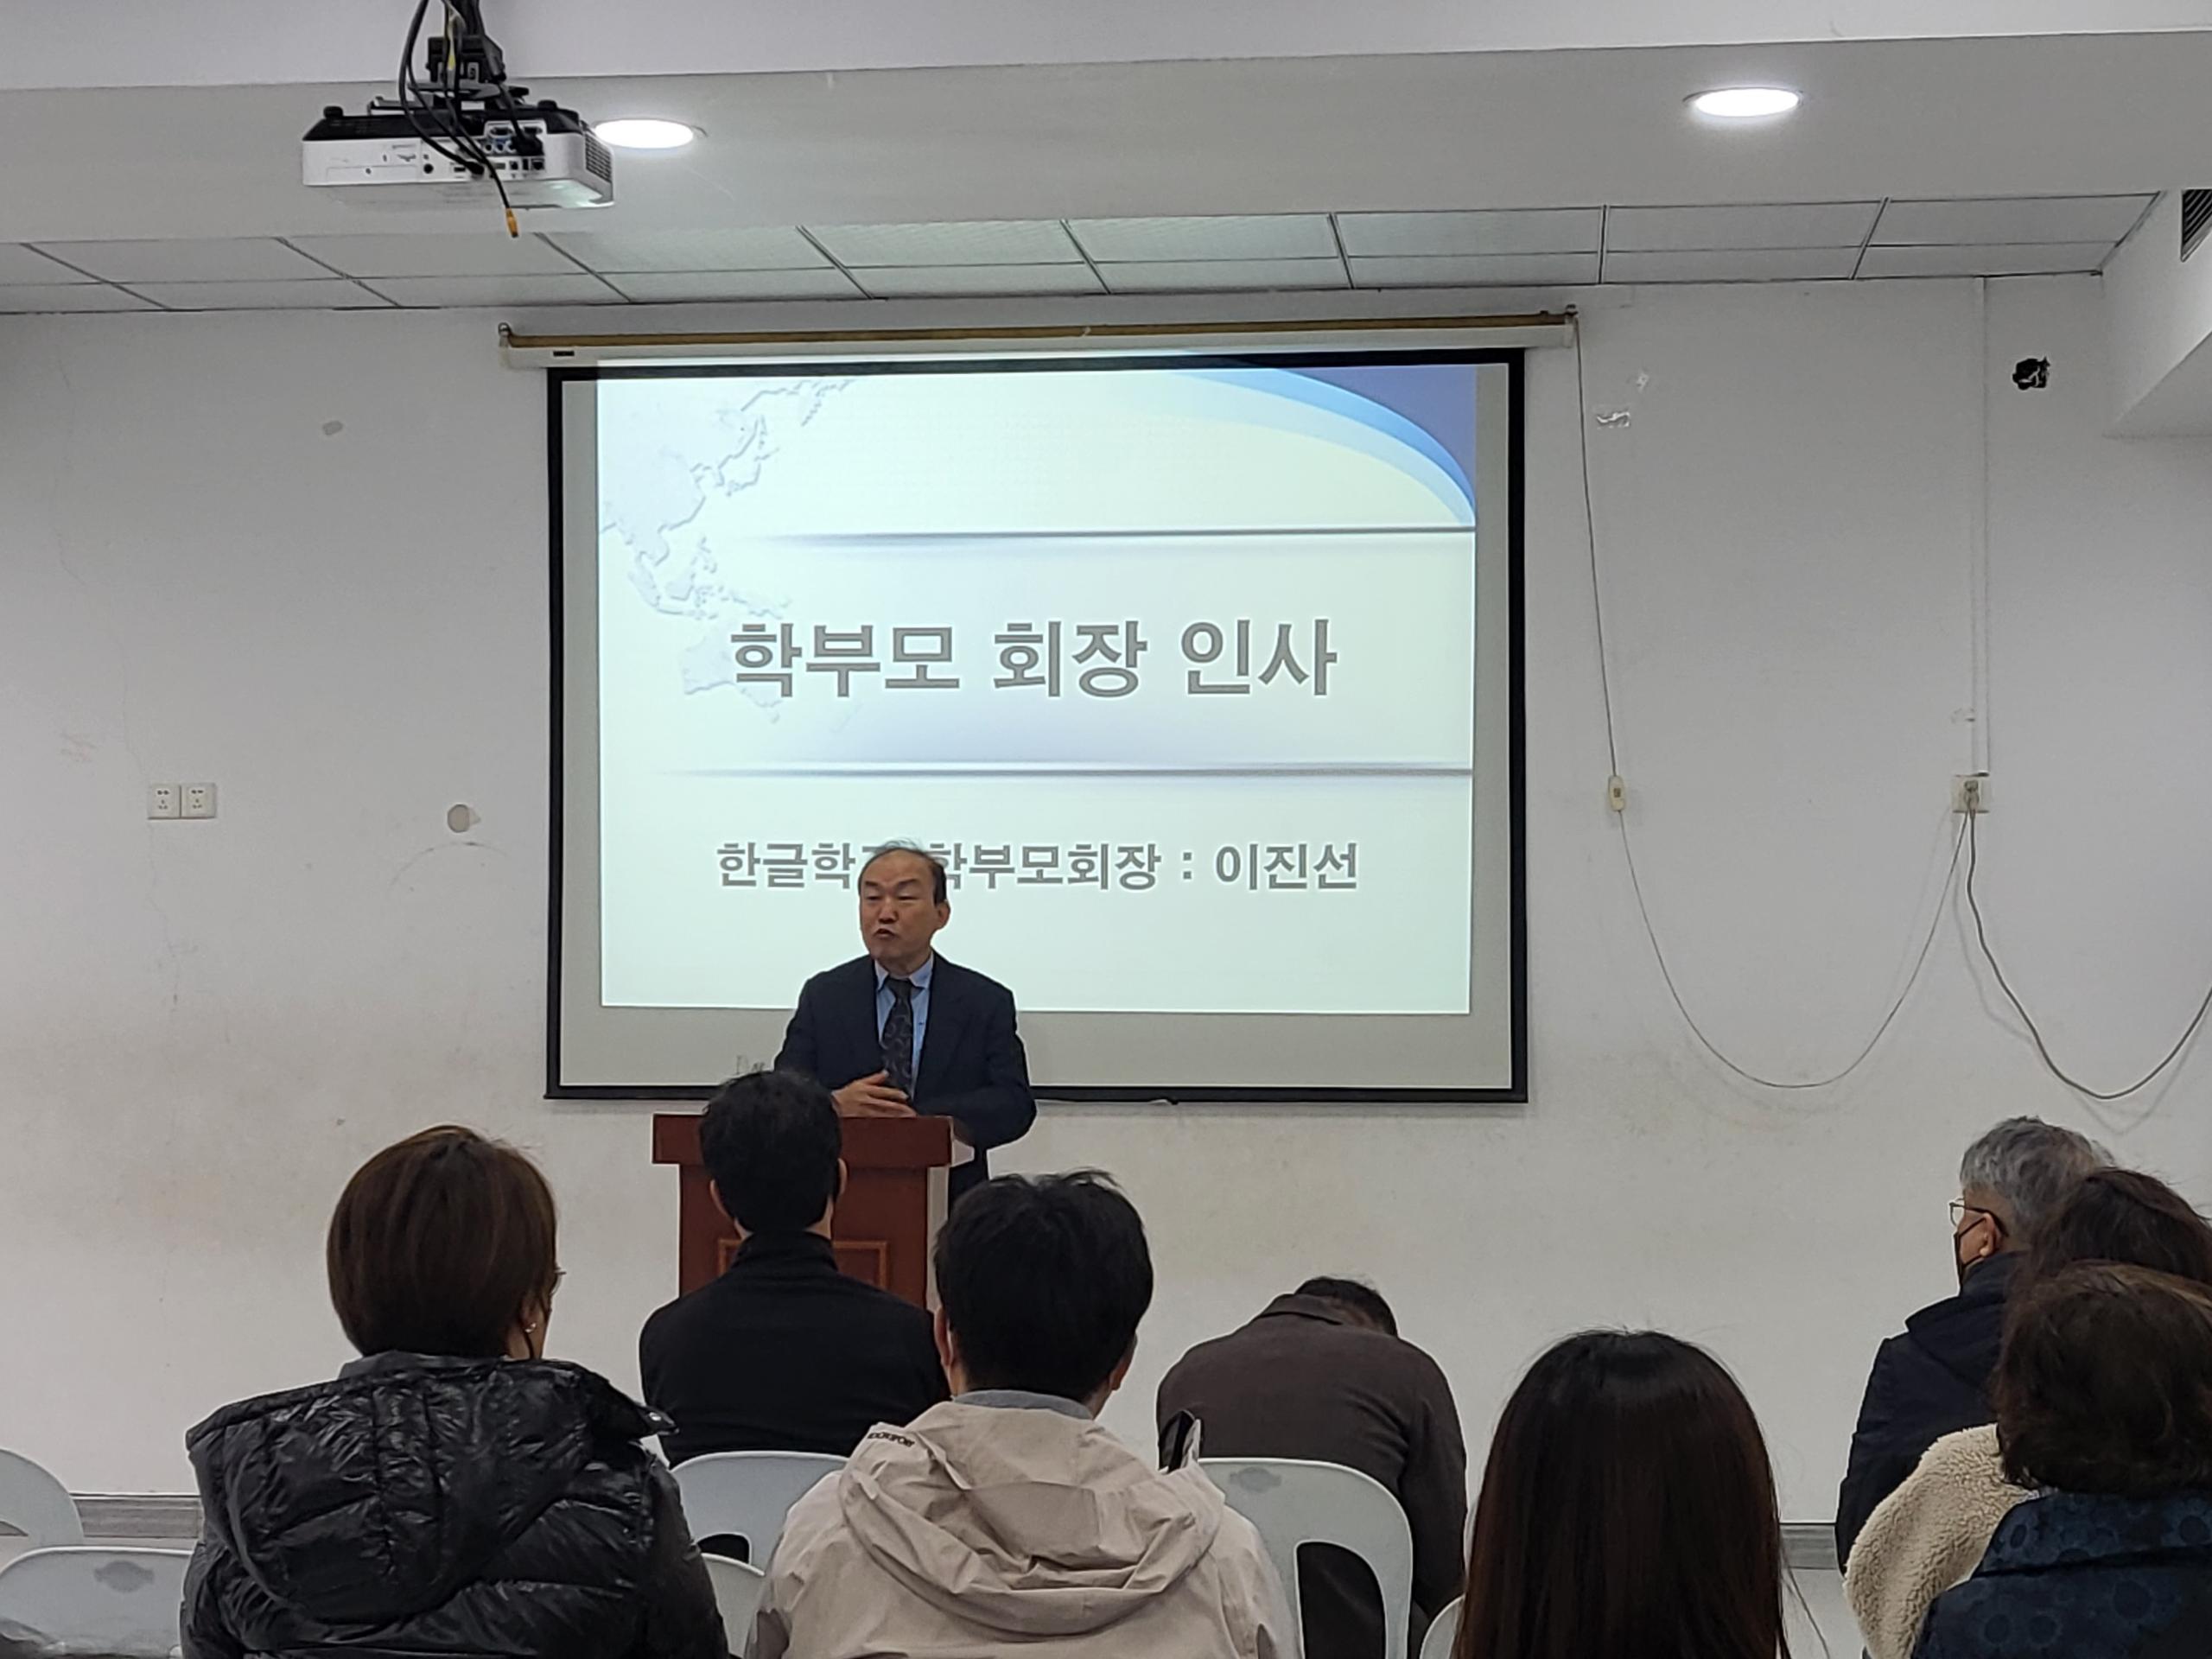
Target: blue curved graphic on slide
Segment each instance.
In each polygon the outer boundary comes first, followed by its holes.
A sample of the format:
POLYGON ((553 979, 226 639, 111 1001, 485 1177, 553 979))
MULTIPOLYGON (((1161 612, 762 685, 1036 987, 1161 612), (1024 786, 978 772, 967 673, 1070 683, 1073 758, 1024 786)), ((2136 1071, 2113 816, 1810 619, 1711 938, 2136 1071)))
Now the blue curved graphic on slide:
MULTIPOLYGON (((1396 464, 1410 475, 1421 478, 1446 500, 1463 523, 1473 526, 1477 518, 1475 493, 1465 462, 1425 426, 1400 411, 1337 382, 1292 370, 1270 369, 1185 370, 1191 377, 1238 386, 1347 419, 1373 438, 1366 451, 1396 464), (1427 465, 1410 464, 1416 456, 1427 465)), ((1453 365, 1447 372, 1463 385, 1465 407, 1471 413, 1476 395, 1471 370, 1453 365)))

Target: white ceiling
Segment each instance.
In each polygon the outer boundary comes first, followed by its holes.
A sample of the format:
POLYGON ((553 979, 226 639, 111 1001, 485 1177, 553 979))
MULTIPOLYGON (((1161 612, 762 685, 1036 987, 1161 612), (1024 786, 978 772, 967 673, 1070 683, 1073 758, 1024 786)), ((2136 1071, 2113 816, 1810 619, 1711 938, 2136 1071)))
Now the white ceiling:
MULTIPOLYGON (((742 27, 732 27, 730 0, 625 0, 617 15, 604 0, 490 0, 486 14, 519 74, 532 79, 595 74, 662 76, 1325 56, 1503 52, 1775 41, 2085 35, 2202 29, 2208 22, 2202 0, 1399 0, 1368 6, 1239 0, 835 0, 745 8, 742 27)), ((404 0, 0 0, 0 86, 65 88, 317 83, 386 74, 409 8, 404 0)))
MULTIPOLYGON (((2196 181, 2212 164, 2202 89, 2212 83, 2212 32, 2171 35, 1583 51, 588 80, 540 86, 590 116, 649 109, 694 122, 707 136, 687 152, 618 157, 618 204, 605 212, 526 215, 531 228, 572 235, 762 233, 787 242, 790 226, 1235 216, 1712 203, 1804 203, 2134 194, 2196 181), (1682 99, 1699 87, 1741 78, 1783 79, 1806 90, 1807 105, 1789 122, 1753 130, 1722 130, 1689 118, 1682 99)), ((374 88, 359 85, 0 92, 0 235, 16 242, 400 233, 480 238, 497 215, 431 204, 404 188, 376 209, 301 185, 299 137, 325 103, 357 107, 374 88)), ((787 268, 788 254, 677 256, 687 268, 787 268)), ((1322 257, 1311 243, 1249 251, 1251 257, 1322 257)), ((1500 255, 1561 251, 1492 245, 1452 251, 1500 255)), ((991 251, 950 263, 1001 263, 1012 256, 991 251)))
MULTIPOLYGON (((263 85, 0 92, 0 305, 3 310, 567 304, 1507 286, 1546 290, 1606 283, 1865 279, 2098 270, 2155 191, 2212 176, 2202 88, 2212 83, 2212 31, 2018 38, 1826 41, 1716 46, 585 79, 537 86, 593 116, 645 110, 692 121, 705 136, 687 152, 618 157, 618 205, 603 211, 524 213, 525 237, 506 239, 495 207, 436 206, 403 188, 370 207, 300 183, 299 134, 327 102, 358 107, 374 87, 263 85), (1783 124, 1725 130, 1688 115, 1688 92, 1736 79, 1780 79, 1806 91, 1805 108, 1783 124)), ((0 46, 29 10, 20 0, 0 0, 0 46)), ((1126 0, 1159 23, 1166 0, 1126 0)), ((1695 7, 1669 3, 1658 10, 1681 25, 1695 7)), ((1701 27, 1742 5, 1713 0, 1701 27)))
POLYGON ((0 312, 102 309, 314 309, 465 306, 1459 287, 1571 288, 1597 283, 1834 280, 2095 271, 2153 200, 2126 194, 2094 197, 1503 210, 797 226, 721 232, 552 232, 520 237, 365 233, 315 237, 148 239, 0 245, 0 312))

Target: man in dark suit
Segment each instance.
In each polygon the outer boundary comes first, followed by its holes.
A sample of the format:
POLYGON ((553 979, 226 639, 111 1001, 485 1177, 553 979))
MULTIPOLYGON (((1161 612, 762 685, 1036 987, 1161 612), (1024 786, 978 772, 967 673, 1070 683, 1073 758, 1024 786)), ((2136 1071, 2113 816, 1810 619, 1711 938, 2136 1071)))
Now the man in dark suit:
POLYGON ((831 1090, 839 1113, 849 1117, 938 1116, 952 1118, 957 1154, 949 1193, 954 1200, 989 1177, 986 1152, 1026 1135, 1036 1115, 1012 995, 1005 987, 935 955, 933 938, 950 919, 945 868, 920 848, 894 843, 878 851, 860 874, 860 921, 867 956, 815 976, 804 985, 776 1066, 813 1077, 831 1090))

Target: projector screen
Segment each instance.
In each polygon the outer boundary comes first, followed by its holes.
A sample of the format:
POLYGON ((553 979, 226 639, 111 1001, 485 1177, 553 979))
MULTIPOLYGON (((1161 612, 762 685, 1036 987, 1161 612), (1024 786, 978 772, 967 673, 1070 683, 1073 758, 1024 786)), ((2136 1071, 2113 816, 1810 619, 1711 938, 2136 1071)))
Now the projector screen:
POLYGON ((948 867, 952 916, 938 949, 1014 990, 1039 1094, 1059 1099, 1522 1100, 1526 1095, 1521 864, 1518 355, 1429 352, 1134 358, 940 359, 556 372, 552 385, 556 729, 549 1091, 556 1096, 685 1096, 773 1058, 801 982, 860 951, 856 874, 874 849, 895 841, 931 849, 948 867))

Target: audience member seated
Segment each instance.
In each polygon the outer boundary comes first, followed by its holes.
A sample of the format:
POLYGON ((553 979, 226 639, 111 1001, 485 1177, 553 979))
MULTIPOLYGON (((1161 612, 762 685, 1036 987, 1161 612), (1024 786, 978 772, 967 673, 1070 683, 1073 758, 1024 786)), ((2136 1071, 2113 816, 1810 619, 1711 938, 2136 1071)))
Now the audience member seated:
POLYGON ((1837 1561, 1847 1563, 1858 1535, 1878 1503, 1904 1479, 1932 1444, 1942 1435, 1992 1421, 1986 1389, 2001 1341, 2004 1309, 2015 1268, 2037 1226, 2082 1177, 2111 1160, 2081 1135, 2027 1116, 1999 1123, 1969 1147, 1961 1165, 1961 1198, 1952 1205, 1954 1261, 1961 1291, 1911 1315, 1903 1333, 1885 1340, 1874 1360, 1853 1437, 1835 1522, 1837 1561))
POLYGON ((1508 1402, 1493 1438, 1474 1516, 1462 1619, 1452 1655, 1459 1659, 1789 1659, 1783 1636, 1782 1536, 1769 1454, 1751 1407, 1728 1372, 1704 1351, 1663 1334, 1592 1332, 1566 1339, 1537 1361, 1508 1402))
POLYGON ((903 1424, 947 1395, 926 1311, 839 1271, 830 1239, 832 1213, 844 1186, 840 1118, 829 1092, 814 1080, 789 1072, 760 1072, 731 1080, 708 1105, 700 1127, 701 1147, 716 1198, 743 1243, 721 1277, 659 1309, 645 1325, 639 1347, 645 1400, 674 1423, 662 1444, 671 1463, 719 1451, 780 1450, 847 1455, 877 1423, 903 1424))
MULTIPOLYGON (((1854 1545, 1844 1587, 1873 1659, 1908 1659, 1935 1597, 1972 1573, 2005 1514, 2033 1494, 2009 1480, 1995 1426, 1985 1426, 1944 1436, 1931 1447, 1912 1474, 1877 1508, 1854 1545)), ((2108 1168, 2088 1174, 2039 1229, 2013 1293, 2082 1262, 2104 1262, 2145 1267, 2212 1287, 2212 1226, 2166 1184, 2139 1172, 2108 1168)))
MULTIPOLYGON (((1274 1300, 1256 1319, 1229 1335, 1198 1345, 1173 1368, 1160 1386, 1156 1406, 1165 1445, 1179 1419, 1196 1420, 1202 1456, 1302 1459, 1343 1465, 1373 1477, 1397 1497, 1412 1525, 1415 1649, 1428 1619, 1460 1592, 1465 1522, 1465 1454, 1459 1416, 1446 1377, 1432 1358, 1399 1336, 1394 1313, 1376 1290, 1353 1281, 1319 1277, 1274 1300)), ((1376 1579, 1357 1555, 1327 1546, 1311 1546, 1300 1554, 1300 1618, 1306 1659, 1381 1659, 1383 1613, 1376 1579)))
POLYGON ((387 1147, 353 1175, 333 1215, 326 1250, 332 1298, 346 1335, 363 1356, 331 1382, 227 1406, 188 1434, 207 1528, 188 1576, 183 1618, 184 1659, 313 1655, 508 1656, 514 1659, 727 1659, 723 1630, 703 1563, 687 1531, 672 1478, 639 1442, 652 1427, 646 1411, 584 1368, 542 1357, 556 1281, 555 1205, 542 1175, 521 1154, 461 1128, 441 1127, 387 1147))
POLYGON ((755 1659, 854 1659, 893 1654, 910 1659, 970 1659, 997 1654, 1265 1659, 1298 1652, 1275 1577, 1257 1534, 1197 1467, 1159 1473, 1093 1420, 1126 1375, 1154 1282, 1145 1231, 1133 1206, 1103 1176, 1083 1173, 1045 1179, 1001 1178, 975 1188, 954 1210, 936 1245, 938 1344, 956 1395, 903 1428, 879 1427, 864 1439, 842 1476, 821 1483, 793 1508, 773 1556, 751 1650, 755 1659))
POLYGON ((2140 1267, 2087 1262, 2024 1285, 2018 1294, 1994 1386, 1998 1431, 2011 1481, 2036 1493, 2006 1515, 1974 1575, 1936 1599, 1916 1651, 1920 1659, 2199 1659, 2212 1649, 2212 1289, 2140 1267))

